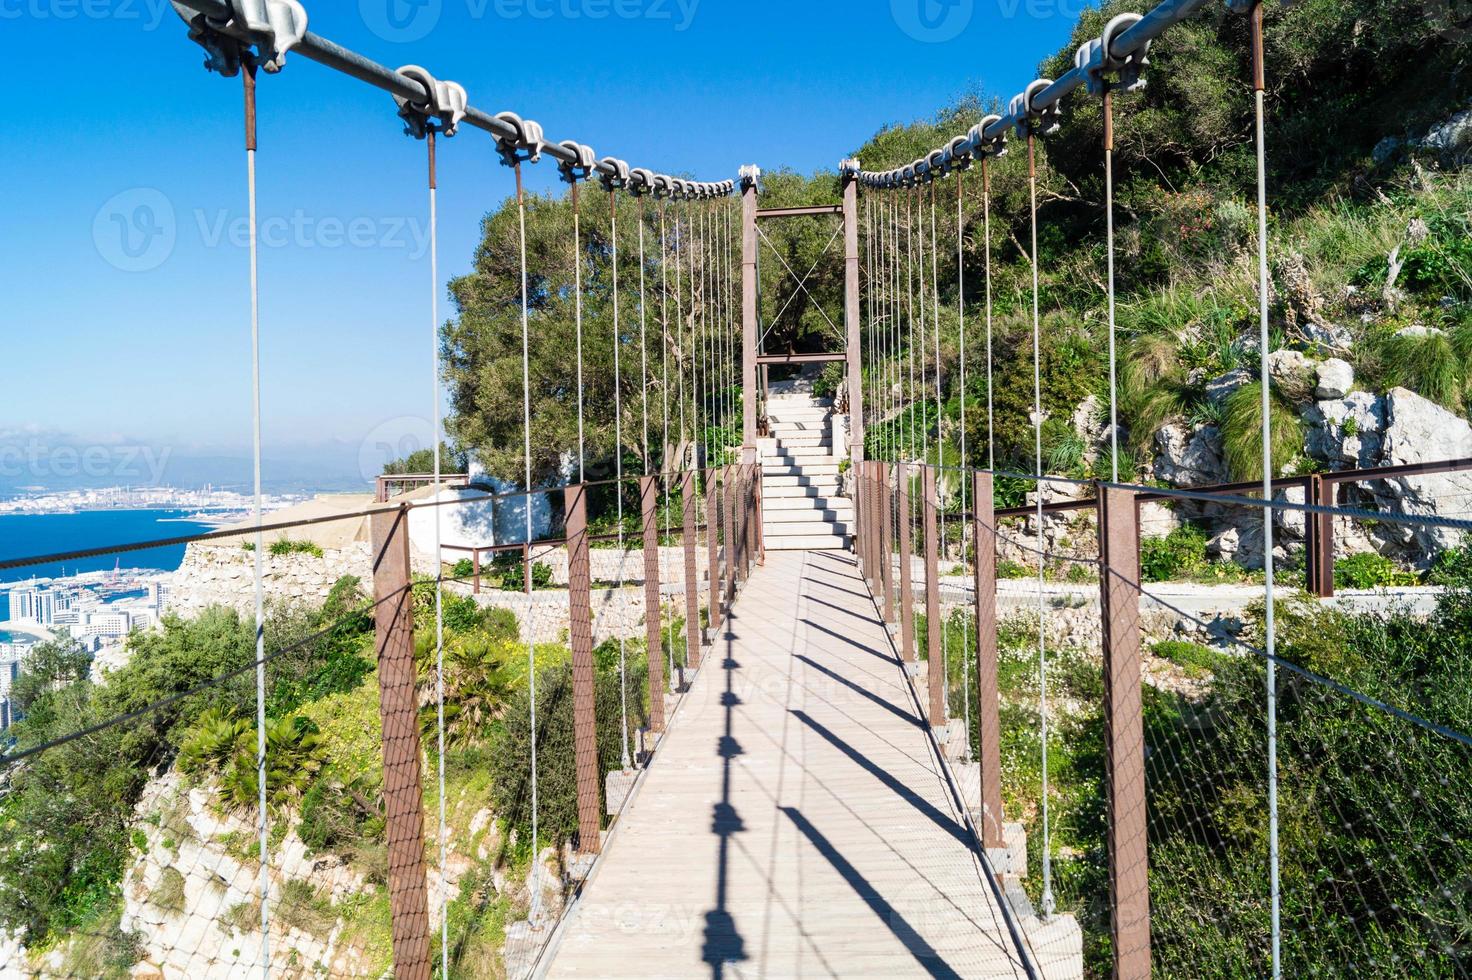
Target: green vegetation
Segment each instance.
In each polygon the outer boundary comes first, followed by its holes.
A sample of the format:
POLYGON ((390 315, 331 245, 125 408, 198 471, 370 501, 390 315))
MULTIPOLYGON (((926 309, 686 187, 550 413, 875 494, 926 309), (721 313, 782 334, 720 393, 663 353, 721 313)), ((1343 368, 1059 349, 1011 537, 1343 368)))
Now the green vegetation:
POLYGON ((1336 585, 1341 588, 1356 589, 1372 589, 1391 586, 1407 586, 1420 584, 1421 577, 1413 572, 1402 571, 1389 559, 1374 553, 1364 553, 1338 559, 1334 563, 1336 585))
POLYGON ((320 546, 310 541, 295 541, 282 538, 275 541, 269 546, 269 551, 273 556, 282 557, 294 554, 307 554, 319 558, 323 557, 323 552, 320 546))
MULTIPOLYGON (((1283 946, 1285 976, 1454 976, 1466 971, 1472 952, 1463 924, 1472 908, 1452 869, 1472 867, 1472 844, 1462 830, 1472 818, 1472 755, 1464 747, 1280 670, 1278 706, 1284 936, 1312 936, 1283 946), (1415 853, 1416 862, 1388 858, 1415 853)), ((1187 696, 1144 687, 1152 934, 1156 972, 1170 976, 1251 977, 1265 974, 1269 957, 1263 660, 1168 640, 1151 651, 1209 684, 1204 694, 1187 696)), ((1345 614, 1305 598, 1282 601, 1278 611, 1278 655, 1361 691, 1464 733, 1472 729, 1472 704, 1462 680, 1472 648, 1472 593, 1459 588, 1444 595, 1429 622, 1405 614, 1345 614)), ((1049 749, 1054 886, 1060 909, 1077 915, 1084 928, 1087 974, 1108 976, 1110 957, 1104 818, 1102 686, 1095 652, 1049 648, 1052 721, 1049 749)), ((1005 621, 999 667, 1002 704, 1004 803, 1007 816, 1027 826, 1032 873, 1026 884, 1036 901, 1041 785, 1035 620, 1005 621)), ((1260 609, 1250 629, 1262 631, 1260 609)))
POLYGON ((1208 539, 1205 531, 1195 524, 1185 524, 1172 531, 1165 537, 1144 537, 1141 542, 1141 570, 1143 582, 1150 583, 1182 580, 1200 572, 1207 564, 1206 548, 1208 539))
MULTIPOLYGON (((1254 382, 1240 388, 1227 397, 1222 426, 1223 450, 1234 479, 1245 480, 1261 476, 1263 469, 1263 429, 1262 384, 1254 382)), ((1273 461, 1278 464, 1281 472, 1290 471, 1303 454, 1305 433, 1304 425, 1295 409, 1275 390, 1270 397, 1271 448, 1273 461)))

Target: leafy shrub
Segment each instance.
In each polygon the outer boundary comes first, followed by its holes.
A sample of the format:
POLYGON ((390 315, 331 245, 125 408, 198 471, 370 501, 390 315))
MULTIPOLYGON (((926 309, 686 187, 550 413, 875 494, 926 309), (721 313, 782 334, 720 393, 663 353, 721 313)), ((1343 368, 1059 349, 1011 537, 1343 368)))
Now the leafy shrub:
POLYGON ((310 935, 324 936, 337 920, 329 897, 309 882, 301 879, 289 878, 282 883, 273 918, 278 919, 287 929, 297 929, 310 935))
POLYGON ((269 545, 269 551, 273 556, 282 557, 294 554, 307 554, 319 558, 323 557, 323 552, 320 546, 310 541, 296 541, 285 539, 278 539, 269 545))
MULTIPOLYGON (((485 632, 452 633, 447 636, 444 651, 444 709, 447 745, 462 746, 489 737, 491 721, 499 717, 511 692, 516 670, 509 664, 525 650, 520 644, 485 632)), ((427 630, 416 633, 416 656, 420 678, 428 685, 434 684, 437 664, 434 631, 427 630)), ((438 725, 438 706, 433 700, 420 708, 421 729, 427 738, 436 737, 438 725)))
POLYGON ((1182 668, 1190 675, 1200 677, 1213 673, 1223 661, 1224 654, 1205 646, 1185 641, 1168 640, 1155 643, 1151 648, 1153 654, 1182 668))
POLYGON ((830 363, 824 367, 822 371, 814 381, 812 387, 814 396, 820 399, 832 399, 836 397, 839 387, 844 382, 845 366, 840 363, 830 363))
POLYGON ((1334 561, 1335 581, 1341 587, 1353 589, 1371 589, 1392 586, 1415 585, 1419 580, 1416 574, 1399 570, 1390 559, 1375 553, 1361 553, 1334 561))
MULTIPOLYGON (((508 563, 503 570, 501 588, 506 591, 518 592, 525 590, 525 566, 519 557, 514 562, 508 563)), ((552 587, 552 569, 544 563, 533 563, 532 570, 533 586, 534 590, 543 590, 552 587)))
MULTIPOLYGON (((179 764, 186 772, 220 776, 222 790, 227 801, 236 807, 248 809, 259 803, 258 748, 255 726, 217 709, 211 709, 201 716, 181 747, 179 764)), ((279 806, 300 798, 306 791, 323 764, 318 727, 309 719, 302 716, 288 716, 266 722, 266 773, 268 806, 279 806)))
POLYGON ((467 558, 459 560, 453 564, 451 571, 452 577, 456 579, 467 579, 472 577, 475 573, 475 565, 472 559, 467 558))
POLYGON ((1165 537, 1147 537, 1141 540, 1141 570, 1143 581, 1147 583, 1170 581, 1188 577, 1207 566, 1206 551, 1208 540, 1206 532, 1195 524, 1184 524, 1165 537))
MULTIPOLYGON (((1221 432, 1225 458, 1235 479, 1246 480, 1261 476, 1264 462, 1262 441, 1263 423, 1261 382, 1255 382, 1243 386, 1228 396, 1221 432)), ((1280 472, 1289 464, 1297 460, 1303 454, 1305 435, 1303 423, 1293 408, 1274 392, 1270 402, 1270 420, 1272 429, 1271 448, 1275 468, 1280 472)))
MULTIPOLYGON (((537 679, 537 762, 540 826, 543 844, 574 838, 577 828, 572 672, 569 664, 540 669, 537 679)), ((527 687, 519 688, 506 706, 503 727, 491 759, 493 798, 497 812, 512 826, 520 829, 522 842, 529 844, 530 812, 530 699, 527 687)), ((620 680, 617 673, 601 672, 596 676, 595 708, 599 762, 598 784, 602 788, 605 773, 621 768, 622 741, 620 680)), ((642 656, 630 659, 628 673, 631 734, 648 721, 643 712, 648 676, 642 656)))
POLYGON ((1427 575, 1427 582, 1431 584, 1451 587, 1472 588, 1472 546, 1464 543, 1457 547, 1445 550, 1438 555, 1427 575))
POLYGON ((1035 572, 1017 562, 1005 558, 997 560, 997 579, 1021 579, 1031 577, 1035 572))

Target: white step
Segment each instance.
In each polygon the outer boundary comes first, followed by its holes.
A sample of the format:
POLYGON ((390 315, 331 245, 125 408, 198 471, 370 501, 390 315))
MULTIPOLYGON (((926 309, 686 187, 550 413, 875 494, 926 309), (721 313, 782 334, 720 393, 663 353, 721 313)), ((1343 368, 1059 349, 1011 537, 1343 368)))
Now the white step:
POLYGON ((807 486, 795 484, 787 485, 764 485, 762 490, 763 502, 764 506, 771 502, 778 500, 798 500, 837 499, 836 483, 828 489, 832 492, 825 492, 825 488, 817 486, 807 486))
POLYGON ((809 536, 775 537, 764 535, 764 548, 769 551, 840 551, 847 550, 847 538, 835 535, 815 535, 809 536))
POLYGON ((793 431, 775 435, 774 445, 778 448, 800 446, 805 447, 831 446, 831 440, 825 431, 793 431))
POLYGON ((853 504, 847 498, 811 496, 799 497, 770 497, 763 500, 764 511, 771 513, 786 511, 807 512, 820 511, 835 512, 851 516, 853 512, 853 504))
POLYGON ((789 524, 811 522, 832 523, 849 523, 853 518, 852 510, 845 511, 812 507, 801 509, 777 509, 769 508, 764 511, 764 522, 772 524, 789 524))
POLYGON ((829 462, 806 462, 802 463, 784 462, 771 462, 766 464, 763 469, 763 475, 772 477, 781 476, 837 476, 839 472, 839 464, 836 460, 829 462))
POLYGON ((795 425, 801 425, 811 428, 826 426, 830 415, 823 409, 786 409, 768 413, 768 419, 769 425, 774 428, 795 425))
POLYGON ((820 488, 830 491, 832 495, 836 495, 838 482, 836 474, 810 477, 787 475, 767 475, 764 471, 763 482, 763 490, 764 494, 768 489, 787 488, 820 488))

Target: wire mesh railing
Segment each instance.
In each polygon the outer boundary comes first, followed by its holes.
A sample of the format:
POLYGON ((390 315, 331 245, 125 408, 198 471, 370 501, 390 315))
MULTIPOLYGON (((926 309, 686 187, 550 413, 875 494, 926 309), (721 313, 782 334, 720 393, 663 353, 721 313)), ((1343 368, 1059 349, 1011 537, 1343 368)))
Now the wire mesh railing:
POLYGON ((1258 975, 1271 971, 1274 894, 1283 928, 1278 958, 1292 975, 1462 976, 1472 967, 1468 880, 1472 863, 1462 828, 1472 805, 1472 705, 1459 678, 1472 602, 1472 577, 1454 536, 1430 567, 1441 571, 1326 600, 1313 589, 1302 555, 1313 546, 1321 563, 1353 541, 1312 541, 1314 521, 1333 532, 1383 515, 1401 529, 1460 529, 1454 500, 1429 517, 1316 504, 1324 496, 1298 480, 1286 481, 1266 503, 1245 487, 1166 489, 1034 478, 1028 505, 998 509, 992 473, 964 470, 949 478, 936 467, 874 463, 860 469, 857 550, 880 613, 897 626, 896 651, 913 667, 921 709, 942 749, 1029 950, 1044 976, 1062 968, 1096 976, 1142 965, 1169 976, 1258 975), (1275 596, 1275 654, 1268 655, 1262 574, 1204 548, 1226 529, 1245 536, 1270 519, 1278 529, 1279 558, 1298 578, 1275 596))
MULTIPOLYGON (((671 692, 698 662, 679 614, 690 595, 703 624, 733 601, 749 551, 735 533, 738 514, 754 512, 753 467, 703 475, 702 496, 719 503, 716 525, 667 526, 662 513, 680 509, 697 482, 683 473, 535 492, 550 502, 542 540, 487 548, 485 565, 465 569, 455 549, 425 554, 412 515, 446 506, 431 500, 398 501, 333 516, 336 522, 367 522, 368 573, 323 582, 325 601, 274 599, 267 608, 263 658, 257 659, 248 602, 222 601, 128 638, 127 655, 105 672, 78 645, 42 644, 17 684, 17 715, 0 762, 7 841, 0 851, 1 970, 8 974, 89 977, 152 969, 165 975, 230 976, 267 969, 292 975, 378 976, 415 962, 439 975, 460 975, 472 964, 498 963, 509 975, 526 975, 535 964, 654 749, 668 717, 671 692), (255 672, 265 675, 265 752, 257 758, 255 672), (435 632, 437 583, 442 589, 443 645, 435 632), (715 566, 705 565, 705 542, 717 544, 715 566), (608 524, 621 505, 636 520, 608 524), (266 810, 256 803, 264 779, 266 810)), ((197 535, 189 542, 228 561, 248 553, 234 533, 197 535)), ((457 503, 495 509, 525 504, 528 494, 469 495, 457 503)), ((274 532, 287 542, 329 522, 280 521, 274 532)), ((302 547, 298 556, 326 576, 339 568, 333 558, 302 547)))

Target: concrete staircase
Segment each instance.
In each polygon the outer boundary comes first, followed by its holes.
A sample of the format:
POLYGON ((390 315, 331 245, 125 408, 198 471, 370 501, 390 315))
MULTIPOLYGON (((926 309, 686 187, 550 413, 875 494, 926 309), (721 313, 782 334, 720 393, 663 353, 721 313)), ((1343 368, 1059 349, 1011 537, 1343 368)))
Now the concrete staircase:
POLYGON ((830 403, 804 393, 772 395, 767 412, 771 437, 760 441, 763 476, 762 492, 764 545, 768 551, 845 550, 854 519, 852 501, 838 496, 839 456, 834 455, 827 420, 830 403))

